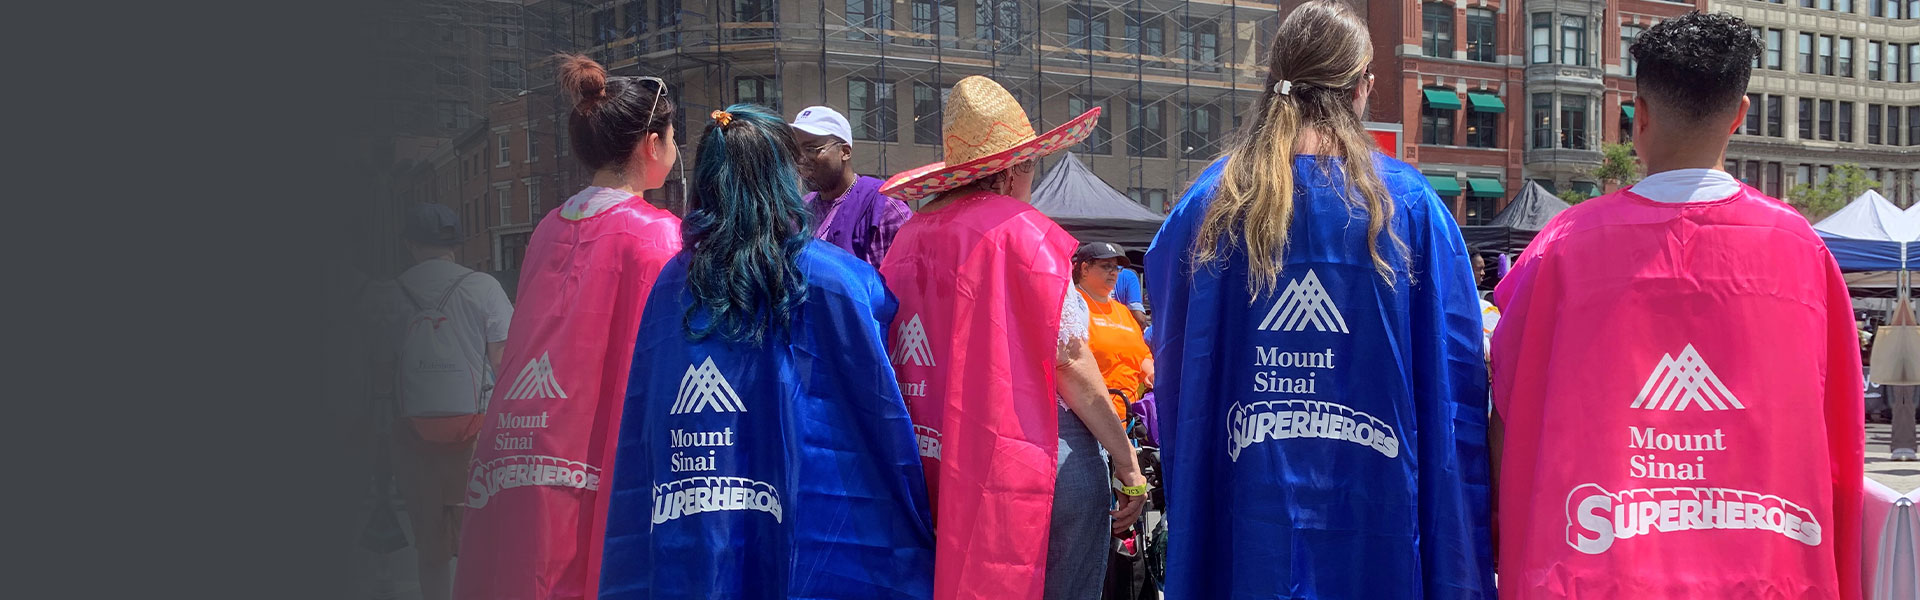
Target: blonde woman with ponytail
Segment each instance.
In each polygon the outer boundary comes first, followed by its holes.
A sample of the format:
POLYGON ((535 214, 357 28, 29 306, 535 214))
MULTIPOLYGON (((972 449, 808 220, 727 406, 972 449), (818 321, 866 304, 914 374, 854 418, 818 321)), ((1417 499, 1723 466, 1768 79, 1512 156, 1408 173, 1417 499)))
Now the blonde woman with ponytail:
POLYGON ((1273 41, 1266 87, 1231 150, 1202 173, 1169 216, 1147 256, 1150 301, 1156 310, 1154 350, 1171 538, 1167 553, 1166 598, 1452 599, 1492 597, 1484 367, 1477 304, 1466 248, 1449 211, 1415 168, 1378 152, 1361 123, 1374 80, 1369 70, 1373 46, 1364 21, 1339 0, 1312 0, 1289 13, 1273 41))

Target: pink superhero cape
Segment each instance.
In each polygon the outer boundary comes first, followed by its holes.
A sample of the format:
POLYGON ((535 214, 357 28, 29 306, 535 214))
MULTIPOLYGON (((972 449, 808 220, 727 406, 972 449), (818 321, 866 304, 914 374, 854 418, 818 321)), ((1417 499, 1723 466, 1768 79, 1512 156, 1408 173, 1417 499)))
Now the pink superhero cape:
POLYGON ((1860 598, 1863 457, 1862 392, 1858 346, 1846 284, 1828 250, 1799 213, 1745 186, 1740 193, 1719 201, 1667 205, 1622 190, 1562 212, 1542 231, 1495 292, 1503 317, 1493 339, 1494 399, 1506 433, 1499 479, 1499 585, 1502 598, 1860 598))
POLYGON ((880 271, 901 304, 894 321, 890 357, 914 422, 934 508, 936 542, 935 599, 1037 600, 1042 592, 1058 444, 1054 372, 1062 301, 1070 285, 1070 259, 1076 241, 1032 206, 1006 196, 982 193, 916 216, 900 229, 880 271))
POLYGON ((607 500, 603 487, 611 481, 610 470, 641 311, 661 267, 680 250, 680 219, 634 197, 578 221, 562 215, 573 210, 551 210, 531 236, 518 287, 518 302, 496 384, 470 470, 455 596, 463 600, 552 600, 596 597, 607 500))

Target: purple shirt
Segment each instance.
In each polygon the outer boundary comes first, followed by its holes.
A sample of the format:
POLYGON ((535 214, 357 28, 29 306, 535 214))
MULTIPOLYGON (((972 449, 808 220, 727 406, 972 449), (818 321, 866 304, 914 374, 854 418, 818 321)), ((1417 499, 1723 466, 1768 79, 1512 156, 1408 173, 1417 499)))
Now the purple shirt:
POLYGON ((841 198, 822 201, 817 193, 809 193, 804 199, 819 222, 816 237, 840 247, 878 268, 899 229, 913 215, 911 210, 903 201, 882 195, 878 192, 884 181, 870 176, 860 176, 841 198))

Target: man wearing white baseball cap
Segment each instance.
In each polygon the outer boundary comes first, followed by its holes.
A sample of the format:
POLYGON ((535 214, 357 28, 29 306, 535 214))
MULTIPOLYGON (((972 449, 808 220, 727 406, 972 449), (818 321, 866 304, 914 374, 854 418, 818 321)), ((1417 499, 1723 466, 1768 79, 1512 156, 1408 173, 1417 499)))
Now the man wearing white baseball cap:
POLYGON ((804 108, 791 123, 801 152, 800 166, 803 178, 810 192, 805 199, 817 221, 816 237, 840 247, 878 268, 898 229, 913 215, 905 202, 878 193, 883 180, 857 174, 852 165, 851 125, 841 113, 825 106, 804 108))

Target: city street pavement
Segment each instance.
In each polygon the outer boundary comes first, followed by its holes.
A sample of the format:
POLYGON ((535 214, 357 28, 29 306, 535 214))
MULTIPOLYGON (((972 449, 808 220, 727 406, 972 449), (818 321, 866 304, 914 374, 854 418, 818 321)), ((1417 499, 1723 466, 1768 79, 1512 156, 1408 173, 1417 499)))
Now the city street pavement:
POLYGON ((1871 478, 1902 494, 1920 488, 1920 461, 1893 461, 1890 457, 1890 448, 1891 426, 1883 423, 1867 423, 1866 428, 1867 437, 1866 454, 1866 473, 1871 478))

